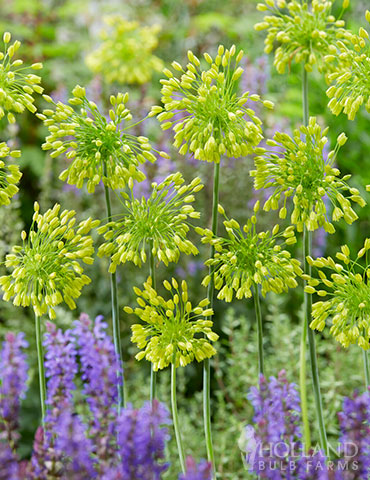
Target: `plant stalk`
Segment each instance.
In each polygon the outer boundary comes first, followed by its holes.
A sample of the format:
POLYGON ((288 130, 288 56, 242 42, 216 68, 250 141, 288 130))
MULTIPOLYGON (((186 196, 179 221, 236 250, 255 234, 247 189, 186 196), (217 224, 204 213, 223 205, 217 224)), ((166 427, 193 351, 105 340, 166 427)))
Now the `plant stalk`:
MULTIPOLYGON (((120 369, 117 372, 117 378, 119 379, 118 386, 119 409, 125 406, 124 383, 124 377, 122 355, 122 351, 120 334, 119 319, 118 294, 117 289, 117 277, 116 273, 111 273, 111 292, 112 314, 113 335, 114 347, 120 369)), ((112 222, 112 212, 111 207, 110 192, 108 187, 104 185, 105 198, 108 222, 112 222)), ((106 177, 106 165, 104 161, 104 174, 106 177)))
POLYGON ((362 353, 363 357, 364 371, 365 375, 366 389, 369 389, 370 383, 370 372, 369 365, 368 352, 364 350, 363 351, 362 353))
MULTIPOLYGON (((156 288, 156 281, 155 262, 155 258, 152 251, 153 247, 153 241, 150 241, 149 247, 150 251, 149 253, 150 267, 150 274, 152 281, 152 285, 155 290, 156 288)), ((153 365, 151 362, 151 367, 150 390, 150 399, 151 403, 156 397, 157 391, 157 372, 153 370, 153 365)))
POLYGON ((258 366, 260 375, 264 375, 264 365, 263 342, 263 327, 261 310, 259 294, 259 289, 257 284, 254 284, 254 299, 255 311, 257 323, 257 332, 258 354, 258 366))
POLYGON ((44 358, 44 354, 42 340, 41 324, 41 320, 39 316, 35 315, 36 339, 37 350, 38 366, 39 379, 40 401, 41 404, 42 422, 44 426, 46 411, 46 382, 45 375, 44 358))
MULTIPOLYGON (((212 439, 211 420, 210 393, 211 374, 210 373, 210 359, 206 358, 203 363, 203 407, 204 425, 207 453, 208 461, 212 463, 213 480, 215 480, 215 465, 213 445, 212 439)), ((220 176, 220 163, 214 163, 213 193, 212 220, 212 232, 217 235, 218 217, 219 182, 220 176)), ((214 300, 214 275, 210 266, 210 281, 207 292, 207 297, 210 303, 208 307, 213 308, 214 300)), ((211 248, 211 258, 213 258, 215 253, 214 245, 211 248)), ((213 317, 206 317, 211 321, 213 317)))
POLYGON ((181 467, 183 473, 185 474, 185 457, 181 434, 180 429, 177 406, 176 389, 176 354, 175 352, 173 360, 171 364, 171 402, 173 422, 175 434, 178 450, 181 467))

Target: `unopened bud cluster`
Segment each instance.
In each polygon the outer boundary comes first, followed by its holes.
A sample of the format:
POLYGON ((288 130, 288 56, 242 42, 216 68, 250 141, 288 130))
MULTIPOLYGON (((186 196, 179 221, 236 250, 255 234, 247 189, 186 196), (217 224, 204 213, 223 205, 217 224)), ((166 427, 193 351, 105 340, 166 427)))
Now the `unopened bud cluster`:
POLYGON ((13 247, 11 253, 6 256, 5 266, 12 272, 0 278, 0 285, 4 292, 3 299, 9 301, 12 297, 14 305, 26 307, 32 306, 36 315, 40 316, 48 312, 50 319, 55 318, 54 307, 64 301, 73 310, 76 306, 74 300, 80 296, 82 287, 90 282, 89 277, 84 274, 80 261, 86 264, 92 264, 94 250, 92 238, 88 234, 92 228, 98 227, 99 221, 89 218, 75 226, 76 222, 75 212, 66 210, 60 212, 60 205, 57 204, 42 215, 39 211, 39 205, 35 202, 35 210, 29 234, 23 231, 21 235, 23 245, 13 247))
POLYGON ((213 316, 213 309, 207 308, 210 300, 204 299, 197 306, 193 306, 188 297, 188 288, 186 283, 183 279, 180 288, 177 282, 173 277, 171 283, 167 281, 163 282, 164 287, 170 292, 171 298, 167 301, 153 289, 150 276, 141 291, 137 286, 134 289, 139 307, 135 308, 125 307, 126 313, 135 314, 145 324, 135 324, 131 327, 133 332, 131 340, 136 344, 141 351, 136 355, 136 359, 140 360, 144 358, 151 362, 154 370, 162 369, 173 363, 176 367, 185 366, 195 360, 200 362, 215 355, 216 351, 210 342, 218 340, 218 335, 212 331, 213 322, 207 318, 213 316))
POLYGON ((291 255, 283 246, 296 243, 294 228, 290 226, 280 233, 278 224, 270 231, 256 233, 256 227, 257 219, 256 214, 259 208, 259 202, 257 202, 254 209, 255 213, 242 228, 236 220, 227 218, 223 208, 219 205, 219 213, 223 214, 226 218, 223 223, 228 236, 224 238, 215 236, 210 229, 197 228, 196 231, 202 236, 202 243, 210 244, 214 247, 216 252, 213 258, 207 260, 206 265, 211 266, 211 274, 206 276, 203 281, 203 286, 208 286, 213 274, 215 287, 219 292, 217 298, 231 303, 234 293, 237 299, 248 298, 252 296, 252 285, 261 285, 261 291, 264 296, 269 291, 280 293, 297 286, 296 277, 302 274, 299 261, 291 257, 291 255))
POLYGON ((128 21, 119 15, 109 15, 104 20, 107 26, 101 33, 102 42, 98 49, 87 56, 86 62, 89 68, 95 73, 100 73, 108 83, 129 84, 144 84, 151 80, 154 71, 162 71, 163 63, 159 58, 151 53, 158 46, 158 34, 160 30, 160 25, 144 26, 140 26, 138 22, 134 21, 128 21))
POLYGON ((20 157, 21 153, 19 150, 15 150, 11 151, 7 144, 5 142, 1 142, 0 145, 0 205, 7 205, 10 203, 10 199, 18 192, 17 182, 18 183, 22 175, 17 164, 9 163, 8 157, 16 158, 20 157))
POLYGON ((340 147, 346 142, 347 138, 343 133, 338 136, 336 147, 325 159, 324 148, 327 141, 327 129, 323 130, 317 123, 315 118, 311 116, 308 126, 302 126, 294 131, 293 138, 287 134, 278 132, 273 139, 267 141, 267 145, 273 147, 279 147, 282 151, 281 155, 263 148, 254 149, 258 155, 255 159, 256 170, 251 171, 251 175, 255 178, 254 185, 256 189, 265 188, 271 188, 272 192, 263 207, 266 211, 279 209, 279 200, 283 199, 283 205, 279 213, 280 218, 285 218, 287 214, 287 201, 289 197, 293 197, 293 211, 291 215, 291 223, 297 226, 297 231, 303 231, 304 224, 311 231, 323 226, 327 232, 334 233, 335 229, 331 222, 330 215, 324 199, 326 195, 334 207, 331 216, 333 221, 337 221, 343 218, 349 225, 358 218, 351 206, 351 201, 363 206, 365 202, 356 188, 348 187, 349 174, 341 178, 339 169, 333 166, 340 147), (351 195, 345 197, 346 192, 351 195))
POLYGON ((153 183, 151 197, 138 199, 134 198, 131 185, 131 196, 123 193, 122 214, 98 229, 99 233, 104 236, 105 241, 98 250, 98 255, 111 257, 110 273, 115 272, 117 265, 130 261, 139 266, 147 260, 147 249, 151 247, 154 256, 166 265, 170 262, 177 262, 180 253, 196 255, 199 251, 192 242, 186 238, 189 230, 189 219, 200 218, 200 213, 195 210, 191 203, 195 201, 195 194, 203 188, 200 178, 195 178, 190 184, 186 185, 184 179, 180 173, 170 175, 159 184, 153 183))
MULTIPOLYGON (((250 101, 262 101, 258 95, 246 92, 239 97, 236 92, 237 84, 243 72, 243 68, 239 65, 244 53, 240 51, 237 55, 235 45, 226 50, 221 44, 218 49, 218 54, 214 59, 207 53, 203 54, 208 68, 201 70, 201 61, 189 50, 188 55, 189 62, 184 69, 177 61, 172 63, 175 74, 168 69, 163 70, 168 79, 160 80, 163 86, 161 91, 164 108, 158 106, 152 107, 151 115, 157 115, 163 129, 173 128, 175 135, 174 146, 179 149, 180 154, 192 153, 196 159, 218 163, 223 155, 236 158, 247 155, 252 152, 252 147, 258 145, 262 138, 261 121, 250 107, 250 101)), ((272 102, 264 101, 264 107, 273 108, 272 102)))
POLYGON ((349 247, 345 245, 341 247, 341 251, 337 252, 335 260, 331 257, 325 258, 320 257, 316 259, 308 258, 310 265, 317 268, 317 277, 305 276, 308 284, 305 288, 306 293, 316 294, 321 297, 329 297, 327 301, 319 301, 313 304, 312 313, 313 319, 309 327, 322 331, 328 321, 331 325, 330 332, 345 348, 352 344, 357 344, 366 351, 370 346, 370 286, 369 282, 370 272, 370 266, 367 262, 363 265, 362 260, 370 249, 370 239, 366 239, 363 247, 359 251, 355 260, 351 260, 349 247))
POLYGON ((42 78, 32 73, 26 73, 32 70, 38 70, 42 68, 42 63, 35 63, 30 66, 24 66, 22 60, 14 58, 22 43, 17 40, 10 44, 11 40, 11 35, 8 31, 3 34, 3 40, 5 47, 4 52, 0 52, 0 120, 6 113, 9 123, 15 123, 15 118, 14 113, 22 113, 26 109, 33 113, 37 112, 34 103, 34 93, 42 94, 43 90, 40 84, 42 78))
POLYGON ((274 64, 278 72, 283 74, 293 60, 298 63, 303 63, 306 71, 312 71, 315 65, 318 70, 325 73, 333 69, 330 64, 335 60, 338 51, 337 42, 341 39, 345 40, 347 32, 344 28, 345 24, 344 20, 336 20, 331 13, 333 1, 324 0, 315 0, 311 2, 307 0, 267 0, 257 5, 257 10, 269 13, 264 17, 264 21, 255 25, 256 31, 267 30, 268 34, 265 40, 265 52, 270 53, 273 49, 276 41, 279 45, 275 52, 274 64))

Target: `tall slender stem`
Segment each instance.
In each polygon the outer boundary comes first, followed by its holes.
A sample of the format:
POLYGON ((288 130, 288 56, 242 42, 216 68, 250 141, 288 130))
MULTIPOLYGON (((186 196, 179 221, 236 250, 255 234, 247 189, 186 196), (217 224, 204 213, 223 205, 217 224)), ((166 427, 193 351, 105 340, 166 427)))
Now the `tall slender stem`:
MULTIPOLYGON (((150 274, 152 281, 152 285, 155 290, 156 288, 156 281, 155 262, 155 258, 152 251, 153 247, 153 241, 150 241, 149 247, 150 251, 149 250, 150 270, 150 274)), ((153 370, 153 365, 151 362, 151 368, 150 391, 150 399, 151 403, 156 397, 157 383, 157 372, 153 370)))
MULTIPOLYGON (((119 319, 118 294, 117 289, 117 277, 116 273, 111 273, 111 292, 112 314, 113 335, 114 347, 120 369, 117 373, 117 378, 119 379, 118 386, 118 390, 119 408, 125 407, 124 384, 124 378, 122 356, 122 351, 120 334, 119 319)), ((108 222, 112 222, 112 214, 109 188, 105 184, 104 186, 106 207, 107 213, 107 218, 108 222)), ((106 177, 106 165, 104 161, 104 173, 106 177)))
POLYGON ((45 375, 44 358, 44 354, 42 340, 41 324, 41 320, 39 316, 35 315, 36 340, 37 350, 38 363, 39 381, 40 399, 42 416, 42 424, 45 420, 46 410, 46 382, 45 375))
POLYGON ((363 351, 362 353, 363 357, 364 371, 365 375, 366 387, 368 389, 370 385, 370 372, 369 365, 368 352, 364 350, 363 351))
MULTIPOLYGON (((326 455, 329 455, 327 438, 324 420, 322 401, 319 379, 315 339, 315 333, 309 326, 312 314, 312 297, 310 294, 304 293, 305 315, 303 328, 306 329, 308 338, 310 362, 313 386, 314 395, 317 419, 318 420, 320 444, 322 449, 326 455)), ((308 78, 308 74, 303 65, 302 93, 303 91, 303 117, 304 125, 307 126, 309 122, 308 78)), ((311 267, 307 261, 307 256, 311 256, 312 234, 304 226, 304 246, 303 250, 304 260, 304 273, 311 276, 311 267)), ((301 355, 301 360, 302 362, 306 359, 301 355)), ((307 419, 307 411, 306 413, 306 421, 307 419)), ((301 382, 304 380, 300 378, 301 382)))
MULTIPOLYGON (((210 359, 205 359, 203 365, 203 408, 204 424, 206 444, 208 460, 212 465, 213 479, 215 479, 215 465, 213 445, 212 439, 211 420, 210 393, 210 383, 211 379, 210 370, 210 359)), ((218 217, 219 182, 220 176, 220 163, 214 163, 213 193, 212 222, 212 232, 217 235, 218 217)), ((207 296, 210 302, 209 306, 213 309, 214 291, 214 275, 210 267, 210 282, 208 287, 207 296)), ((215 253, 214 245, 211 248, 211 258, 213 258, 215 253)))
POLYGON ((254 301, 255 309, 257 324, 257 331, 258 353, 258 358, 259 374, 264 375, 264 365, 263 342, 263 327, 261 310, 259 294, 259 289, 257 284, 254 284, 254 301))
POLYGON ((171 365, 171 402, 173 422, 177 444, 179 456, 182 472, 185 473, 185 457, 181 434, 180 430, 178 414, 177 406, 176 389, 176 355, 175 353, 173 361, 171 365))

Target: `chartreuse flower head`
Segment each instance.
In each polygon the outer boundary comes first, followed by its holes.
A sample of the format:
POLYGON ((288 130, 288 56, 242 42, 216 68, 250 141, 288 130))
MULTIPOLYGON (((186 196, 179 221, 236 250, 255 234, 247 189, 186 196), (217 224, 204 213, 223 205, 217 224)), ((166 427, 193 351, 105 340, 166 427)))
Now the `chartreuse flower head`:
MULTIPOLYGON (((236 92, 237 83, 244 70, 239 66, 243 54, 241 50, 236 56, 236 49, 234 45, 229 50, 225 50, 223 46, 219 46, 217 55, 214 60, 208 53, 203 54, 208 65, 208 69, 202 70, 200 60, 189 50, 188 55, 189 62, 185 69, 176 62, 171 63, 174 69, 179 74, 180 79, 168 69, 163 70, 168 80, 161 80, 164 109, 158 106, 152 107, 151 115, 158 115, 158 119, 162 122, 162 129, 173 128, 176 133, 174 146, 179 149, 180 155, 190 151, 196 159, 219 163, 222 155, 236 158, 251 153, 253 147, 259 144, 262 138, 261 121, 247 104, 248 100, 260 101, 260 96, 246 92, 242 96, 238 96, 236 92)), ((269 108, 273 108, 273 103, 264 100, 263 105, 269 108)))
POLYGON ((189 230, 189 219, 200 217, 200 213, 196 211, 191 204, 195 199, 194 194, 203 188, 200 179, 196 178, 188 185, 184 184, 184 179, 180 173, 170 175, 159 184, 153 183, 151 197, 138 199, 134 198, 131 182, 131 195, 123 194, 124 200, 122 204, 122 215, 116 216, 114 220, 99 228, 98 232, 104 236, 105 242, 99 247, 98 256, 107 255, 111 257, 110 273, 115 272, 117 265, 129 261, 139 266, 146 261, 148 248, 152 248, 152 253, 159 261, 163 261, 167 266, 169 262, 177 262, 181 252, 196 255, 198 251, 191 241, 186 238, 189 230))
MULTIPOLYGON (((335 83, 327 90, 327 94, 330 100, 328 105, 334 115, 339 115, 342 111, 347 115, 350 120, 354 120, 357 112, 363 103, 369 113, 370 111, 370 49, 369 34, 362 26, 359 30, 358 35, 351 35, 351 47, 344 43, 340 42, 340 54, 339 56, 340 62, 337 70, 329 75, 329 80, 335 83)), ((370 24, 370 12, 366 11, 366 18, 370 24)))
POLYGON ((338 52, 337 42, 341 39, 345 40, 348 32, 344 29, 345 21, 336 19, 331 13, 333 1, 324 0, 315 0, 311 2, 307 0, 265 0, 257 5, 258 10, 269 13, 264 17, 264 21, 255 25, 256 31, 267 30, 268 34, 265 40, 265 52, 269 53, 273 50, 276 40, 280 45, 275 51, 274 64, 278 72, 283 74, 293 60, 298 63, 303 63, 306 70, 311 72, 315 64, 320 72, 332 71, 331 64, 338 52))
MULTIPOLYGON (((251 287, 260 283, 263 296, 270 291, 279 293, 298 286, 295 277, 302 274, 298 260, 291 258, 291 254, 282 247, 293 244, 297 242, 292 225, 279 234, 279 225, 275 225, 272 231, 268 231, 257 233, 256 228, 257 219, 255 213, 242 228, 236 220, 227 218, 222 206, 219 206, 219 213, 225 216, 224 224, 227 234, 226 238, 216 236, 208 229, 197 228, 196 231, 203 236, 202 243, 209 243, 214 247, 216 252, 214 257, 206 261, 206 265, 210 266, 214 275, 215 289, 220 290, 217 298, 231 303, 234 293, 237 299, 248 298, 252 295, 251 287)), ((207 286, 210 281, 210 274, 203 279, 203 285, 207 286)), ((254 207, 254 213, 259 210, 259 200, 254 207)))
POLYGON ((10 199, 17 193, 19 189, 16 185, 19 181, 22 175, 19 169, 18 165, 7 162, 7 157, 11 157, 15 158, 20 157, 21 153, 19 150, 15 150, 11 151, 7 144, 5 142, 1 142, 0 145, 0 205, 7 205, 10 203, 10 199))
POLYGON ((6 256, 5 266, 12 270, 11 274, 0 277, 0 286, 4 292, 3 299, 8 301, 13 297, 13 305, 26 307, 31 305, 37 317, 47 313, 51 319, 55 318, 54 308, 64 300, 71 309, 76 307, 74 300, 80 296, 82 287, 91 281, 84 273, 80 261, 86 264, 92 264, 94 250, 92 237, 87 234, 98 225, 99 221, 89 218, 76 226, 75 212, 66 210, 60 213, 60 205, 57 204, 43 215, 39 213, 39 205, 35 202, 35 210, 31 227, 28 236, 24 230, 21 235, 23 242, 23 246, 14 246, 11 253, 6 256))
POLYGON ((345 347, 357 343, 363 350, 368 350, 370 345, 370 267, 367 257, 367 253, 370 248, 370 239, 366 239, 363 247, 359 251, 355 260, 350 260, 350 250, 347 245, 341 246, 341 251, 336 254, 336 260, 330 257, 313 259, 308 257, 309 264, 317 268, 319 278, 307 277, 308 286, 304 287, 307 293, 316 293, 321 297, 328 297, 328 300, 315 302, 312 309, 312 321, 309 327, 322 331, 329 316, 332 320, 332 325, 329 332, 345 347), (361 259, 366 254, 366 266, 361 265, 361 259), (330 275, 324 274, 325 269, 330 275))
POLYGON ((26 109, 33 113, 37 111, 34 105, 34 93, 42 93, 44 89, 40 86, 41 78, 33 73, 26 73, 30 70, 38 70, 42 68, 42 63, 35 63, 28 67, 23 66, 23 61, 20 59, 14 60, 15 55, 22 43, 17 40, 10 45, 12 35, 8 32, 3 33, 4 51, 0 53, 0 120, 7 112, 8 123, 15 123, 15 118, 14 113, 21 113, 26 109))
POLYGON ((177 281, 173 278, 171 283, 164 281, 163 285, 171 293, 171 298, 167 301, 153 289, 150 276, 144 284, 144 290, 134 287, 134 291, 137 296, 137 302, 140 308, 124 307, 125 313, 133 313, 145 323, 132 325, 132 342, 136 344, 141 351, 135 357, 139 360, 145 358, 152 363, 155 371, 166 367, 172 363, 176 366, 185 366, 195 359, 200 362, 215 355, 216 351, 210 342, 218 340, 218 335, 211 330, 213 322, 205 317, 213 316, 213 310, 206 307, 210 304, 208 299, 204 299, 195 308, 188 298, 188 288, 186 282, 182 281, 180 289, 177 281))
POLYGON ((315 118, 311 116, 308 126, 302 126, 294 131, 293 137, 280 132, 276 133, 273 140, 268 140, 266 145, 281 148, 284 153, 280 154, 261 148, 254 149, 258 155, 255 159, 256 170, 251 171, 251 175, 255 178, 254 185, 256 189, 271 187, 273 191, 263 206, 265 211, 279 209, 279 199, 283 196, 284 202, 279 214, 280 218, 285 218, 287 213, 286 205, 288 197, 293 196, 294 207, 291 217, 291 223, 297 225, 297 231, 303 231, 304 224, 311 231, 323 226, 327 232, 332 233, 336 230, 330 220, 337 221, 343 217, 349 225, 358 218, 351 206, 351 201, 363 206, 365 202, 356 188, 350 188, 347 183, 350 174, 340 178, 340 170, 333 166, 340 147, 346 142, 347 138, 343 132, 338 137, 335 149, 329 153, 326 160, 323 151, 327 141, 326 134, 328 129, 322 130, 315 118), (331 219, 324 200, 326 195, 334 208, 331 219), (344 195, 347 191, 351 194, 347 199, 344 195))
POLYGON ((101 32, 102 43, 98 49, 87 56, 86 62, 89 68, 95 73, 101 73, 105 80, 109 83, 116 82, 122 84, 143 84, 151 80, 153 72, 162 70, 163 62, 151 52, 158 46, 158 33, 160 30, 160 25, 146 26, 140 26, 138 22, 129 22, 119 15, 110 15, 105 18, 105 22, 108 27, 101 32))
MULTIPOLYGON (((72 92, 73 96, 69 101, 72 106, 61 103, 55 104, 49 96, 43 97, 55 106, 55 110, 48 109, 38 115, 49 129, 50 134, 43 145, 43 150, 52 150, 51 157, 55 157, 66 152, 66 157, 71 160, 70 166, 60 174, 60 179, 79 188, 87 181, 87 188, 90 193, 94 192, 96 185, 102 180, 104 184, 113 189, 123 188, 131 178, 136 181, 142 181, 145 177, 138 167, 147 160, 154 162, 156 158, 147 138, 142 136, 137 137, 129 133, 130 125, 122 129, 122 122, 128 122, 132 119, 132 115, 125 105, 129 99, 127 93, 109 97, 112 107, 109 112, 110 122, 103 116, 94 102, 87 100, 84 87, 76 86, 72 92), (80 107, 79 111, 74 110, 73 106, 80 107)), ((158 152, 163 156, 168 157, 164 152, 158 152)))

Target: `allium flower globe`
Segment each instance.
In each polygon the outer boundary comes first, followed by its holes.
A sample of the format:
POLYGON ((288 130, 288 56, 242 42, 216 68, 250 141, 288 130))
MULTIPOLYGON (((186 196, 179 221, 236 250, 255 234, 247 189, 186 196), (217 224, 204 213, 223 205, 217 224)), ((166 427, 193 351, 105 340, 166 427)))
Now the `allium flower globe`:
POLYGON ((5 266, 11 270, 10 274, 0 277, 0 286, 4 292, 3 299, 9 301, 12 297, 14 305, 26 307, 32 306, 36 315, 41 316, 47 312, 51 319, 55 318, 54 307, 64 301, 73 310, 76 306, 74 299, 78 298, 84 285, 90 283, 90 278, 84 274, 80 261, 86 264, 92 264, 94 250, 92 237, 87 234, 98 225, 99 221, 89 218, 76 226, 75 212, 66 210, 60 213, 60 205, 56 204, 42 215, 39 211, 39 206, 35 201, 35 211, 29 234, 22 232, 23 245, 13 247, 12 252, 6 256, 5 266))
MULTIPOLYGON (((195 159, 218 163, 222 155, 237 158, 251 153, 253 147, 259 144, 262 139, 261 121, 250 107, 250 101, 261 101, 258 95, 247 92, 240 96, 236 92, 237 83, 243 73, 243 68, 239 66, 243 54, 242 50, 236 55, 235 45, 227 50, 221 45, 218 49, 218 53, 214 60, 208 53, 203 54, 208 65, 208 69, 202 70, 200 60, 189 50, 188 55, 189 62, 185 69, 177 62, 172 62, 172 67, 179 74, 180 79, 168 69, 163 70, 168 80, 162 80, 162 100, 164 108, 157 106, 153 107, 150 115, 157 115, 163 129, 173 128, 175 132, 174 146, 179 149, 180 154, 192 153, 195 159)), ((273 104, 267 100, 262 103, 268 108, 273 108, 273 104)))
POLYGON ((311 328, 323 331, 329 318, 333 322, 329 332, 346 348, 351 344, 358 344, 363 350, 368 350, 370 346, 370 286, 369 282, 370 272, 370 266, 367 262, 363 266, 360 259, 365 256, 370 248, 370 239, 366 239, 363 247, 359 251, 355 260, 350 260, 350 250, 347 245, 341 246, 341 251, 336 253, 336 260, 331 257, 313 259, 309 257, 309 263, 318 269, 318 277, 306 277, 308 284, 304 290, 309 293, 316 293, 321 297, 328 297, 326 301, 319 301, 313 304, 311 328))
POLYGON ((110 272, 114 272, 118 264, 130 261, 139 266, 147 260, 147 249, 151 248, 152 254, 166 265, 170 262, 177 262, 181 252, 196 255, 199 251, 187 237, 189 229, 189 219, 199 218, 200 214, 190 205, 195 199, 194 194, 203 188, 200 179, 196 178, 188 185, 184 184, 184 179, 180 173, 170 175, 159 184, 154 183, 152 192, 149 198, 135 199, 131 187, 131 196, 124 195, 125 199, 122 203, 122 214, 115 216, 115 220, 99 227, 98 232, 104 236, 105 241, 100 247, 98 251, 99 256, 107 255, 111 257, 110 272))
POLYGON ((326 0, 313 0, 311 4, 308 0, 266 0, 256 6, 258 10, 267 13, 263 22, 254 25, 257 31, 267 30, 268 34, 265 40, 265 53, 269 53, 273 50, 275 41, 279 42, 279 47, 275 50, 274 64, 279 74, 285 73, 286 67, 290 68, 292 60, 298 63, 303 63, 306 70, 311 72, 315 65, 320 72, 326 73, 334 69, 331 64, 338 52, 338 40, 345 40, 348 34, 344 27, 346 23, 342 20, 337 20, 331 13, 333 2, 326 0))
POLYGON ((0 145, 0 205, 8 205, 11 199, 19 190, 16 184, 17 184, 22 176, 22 174, 19 169, 19 166, 15 164, 9 163, 7 157, 17 158, 20 157, 21 153, 19 150, 15 150, 11 151, 7 144, 5 142, 1 142, 0 145))
MULTIPOLYGON (((214 275, 215 289, 220 290, 217 298, 231 302, 235 293, 237 299, 252 297, 251 287, 260 283, 263 296, 269 291, 279 293, 298 286, 295 277, 302 274, 299 261, 291 257, 290 253, 284 249, 284 245, 290 245, 296 242, 293 226, 289 227, 279 234, 279 224, 270 231, 261 232, 257 233, 256 227, 257 219, 254 214, 242 228, 236 220, 227 218, 223 208, 219 205, 219 212, 225 216, 224 226, 227 233, 227 238, 215 236, 210 230, 197 228, 198 233, 203 234, 202 243, 209 243, 214 247, 216 252, 213 258, 206 261, 206 265, 211 266, 211 271, 214 275), (279 239, 283 240, 280 244, 276 243, 279 239)), ((203 285, 207 286, 211 280, 208 274, 203 281, 203 285)), ((259 202, 256 203, 255 212, 259 209, 259 202)))
POLYGON ((104 20, 107 27, 101 33, 102 42, 98 49, 87 56, 86 61, 89 68, 95 73, 101 73, 104 79, 109 83, 116 82, 120 84, 144 84, 150 81, 154 72, 163 70, 163 62, 151 52, 158 46, 158 34, 160 30, 160 25, 142 26, 136 21, 128 21, 119 15, 109 15, 104 20))
POLYGON ((264 210, 279 209, 279 200, 283 199, 283 204, 279 213, 280 218, 285 218, 287 214, 287 201, 289 197, 293 197, 293 211, 291 215, 291 223, 297 226, 297 231, 303 231, 304 224, 311 231, 323 226, 327 232, 332 233, 336 230, 330 220, 337 221, 343 218, 348 224, 352 224, 358 217, 352 208, 351 201, 363 207, 366 203, 356 188, 349 187, 348 182, 350 174, 340 178, 340 171, 334 165, 340 147, 346 142, 347 138, 343 133, 338 136, 336 148, 325 159, 324 148, 327 141, 326 134, 328 129, 323 130, 317 123, 315 118, 311 116, 308 126, 302 126, 294 131, 293 138, 284 133, 277 132, 272 140, 267 141, 268 146, 281 149, 282 153, 277 154, 276 151, 258 147, 255 151, 258 155, 255 159, 256 170, 251 171, 251 176, 255 178, 254 185, 255 189, 271 188, 272 192, 263 206, 264 210), (324 200, 326 195, 334 207, 331 214, 324 200), (350 195, 345 197, 347 191, 350 195))
POLYGON ((17 40, 10 45, 11 35, 8 31, 3 34, 3 40, 5 48, 4 52, 0 52, 0 120, 7 112, 8 123, 15 123, 15 118, 14 113, 22 113, 26 109, 33 113, 37 112, 34 103, 34 93, 42 94, 43 90, 40 84, 42 78, 32 73, 26 73, 30 70, 38 70, 42 68, 42 63, 33 63, 30 67, 24 66, 21 59, 14 60, 14 57, 22 43, 17 40))
POLYGON ((99 111, 95 103, 88 100, 84 87, 76 86, 72 92, 73 96, 69 101, 72 106, 61 103, 55 104, 50 97, 44 96, 48 101, 54 105, 55 110, 47 109, 38 115, 49 129, 50 134, 43 145, 43 149, 52 151, 50 155, 54 158, 64 153, 71 162, 68 168, 61 173, 59 178, 64 181, 79 188, 83 186, 86 180, 88 192, 92 193, 101 181, 110 188, 115 189, 124 188, 131 178, 136 181, 142 181, 145 177, 144 173, 139 170, 139 166, 147 160, 154 162, 156 158, 147 138, 142 136, 136 137, 130 133, 130 125, 122 127, 125 122, 129 122, 133 117, 125 105, 128 100, 128 93, 109 97, 112 107, 109 111, 110 122, 99 111), (73 106, 80 107, 79 111, 74 110, 73 106))
POLYGON ((173 363, 175 367, 187 365, 195 359, 199 362, 214 355, 216 351, 210 342, 218 340, 218 335, 211 330, 213 322, 204 318, 213 315, 213 310, 207 307, 210 303, 208 299, 202 300, 197 306, 193 306, 188 297, 188 288, 186 282, 182 281, 180 290, 177 280, 172 279, 172 284, 164 280, 163 285, 171 293, 171 298, 167 301, 153 289, 151 277, 145 282, 143 291, 134 286, 134 291, 137 296, 138 308, 125 307, 126 313, 134 314, 141 319, 144 324, 134 324, 131 328, 133 333, 131 341, 136 344, 141 351, 136 356, 137 361, 145 358, 152 363, 154 370, 162 369, 173 363))

